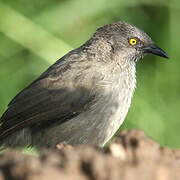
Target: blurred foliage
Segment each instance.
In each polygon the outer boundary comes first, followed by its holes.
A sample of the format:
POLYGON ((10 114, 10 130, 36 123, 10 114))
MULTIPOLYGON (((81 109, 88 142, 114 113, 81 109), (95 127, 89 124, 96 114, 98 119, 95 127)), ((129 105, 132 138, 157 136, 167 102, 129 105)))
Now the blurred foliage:
POLYGON ((122 20, 136 25, 141 28, 149 34, 155 42, 167 52, 171 58, 167 60, 158 57, 148 56, 138 63, 137 68, 137 76, 138 82, 137 87, 130 111, 121 129, 130 128, 138 128, 142 129, 149 135, 158 141, 163 145, 174 147, 180 147, 180 143, 179 139, 180 133, 180 73, 179 66, 180 68, 179 34, 180 2, 176 0, 167 1, 163 0, 94 0, 89 1, 83 0, 42 0, 44 1, 29 0, 0 0, 0 94, 0 113, 2 114, 7 107, 8 102, 22 89, 32 81, 51 64, 70 50, 79 46, 88 39, 99 26, 116 21, 122 20))

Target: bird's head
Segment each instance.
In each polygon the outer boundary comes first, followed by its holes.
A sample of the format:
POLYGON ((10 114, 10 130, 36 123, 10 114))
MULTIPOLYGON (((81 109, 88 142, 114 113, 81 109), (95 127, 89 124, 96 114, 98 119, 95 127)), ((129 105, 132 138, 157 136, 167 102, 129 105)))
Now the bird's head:
POLYGON ((146 33, 136 27, 125 22, 117 22, 108 25, 102 26, 104 27, 99 28, 95 34, 95 37, 106 39, 106 40, 111 46, 114 52, 120 54, 120 56, 125 57, 122 59, 127 59, 132 61, 136 61, 142 57, 147 54, 152 54, 166 58, 168 58, 168 56, 165 52, 165 51, 158 47, 146 33))

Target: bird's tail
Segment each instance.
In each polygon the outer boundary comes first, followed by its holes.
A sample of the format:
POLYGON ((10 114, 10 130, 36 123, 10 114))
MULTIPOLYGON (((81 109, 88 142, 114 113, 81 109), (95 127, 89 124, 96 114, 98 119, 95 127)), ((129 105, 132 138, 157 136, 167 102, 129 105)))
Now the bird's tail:
POLYGON ((5 148, 3 144, 3 139, 0 139, 0 154, 5 148))
MULTIPOLYGON (((4 151, 3 143, 3 139, 0 139, 0 153, 3 149, 4 151)), ((1 133, 1 123, 0 125, 0 135, 1 133)))
POLYGON ((5 151, 5 147, 0 145, 0 154, 4 149, 5 151))
POLYGON ((21 147, 30 146, 32 143, 32 139, 31 132, 29 128, 25 128, 21 130, 13 133, 6 137, 2 139, 0 139, 0 151, 4 149, 9 147, 12 148, 21 147))

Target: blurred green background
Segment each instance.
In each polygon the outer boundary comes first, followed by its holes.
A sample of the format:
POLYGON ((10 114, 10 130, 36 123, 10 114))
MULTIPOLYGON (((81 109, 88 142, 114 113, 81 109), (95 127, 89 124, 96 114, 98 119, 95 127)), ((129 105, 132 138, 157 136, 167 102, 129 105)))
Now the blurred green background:
POLYGON ((9 101, 22 89, 32 81, 50 65, 70 50, 76 48, 86 41, 99 26, 116 21, 122 20, 136 25, 148 33, 156 43, 166 51, 170 55, 170 60, 168 60, 153 56, 148 56, 138 62, 137 69, 137 76, 138 82, 137 87, 130 111, 121 129, 130 128, 136 128, 143 129, 147 134, 155 139, 163 145, 176 148, 180 148, 180 55, 179 43, 180 39, 180 1, 176 0, 167 1, 163 0, 93 0, 89 1, 85 0, 45 0, 41 1, 33 0, 0 0, 0 114, 2 114, 6 108, 9 101))

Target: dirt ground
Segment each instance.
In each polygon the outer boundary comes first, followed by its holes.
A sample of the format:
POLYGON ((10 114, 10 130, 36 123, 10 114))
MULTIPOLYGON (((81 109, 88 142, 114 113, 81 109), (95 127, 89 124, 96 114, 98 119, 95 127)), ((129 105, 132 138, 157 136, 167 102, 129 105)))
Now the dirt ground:
POLYGON ((169 148, 163 148, 156 142, 146 136, 143 131, 135 130, 128 131, 124 131, 118 134, 116 138, 106 147, 102 149, 86 145, 73 146, 60 144, 57 146, 57 150, 52 151, 48 150, 41 152, 39 156, 35 156, 25 155, 19 152, 12 150, 8 150, 4 153, 0 155, 0 180, 180 180, 180 150, 173 150, 169 148))

